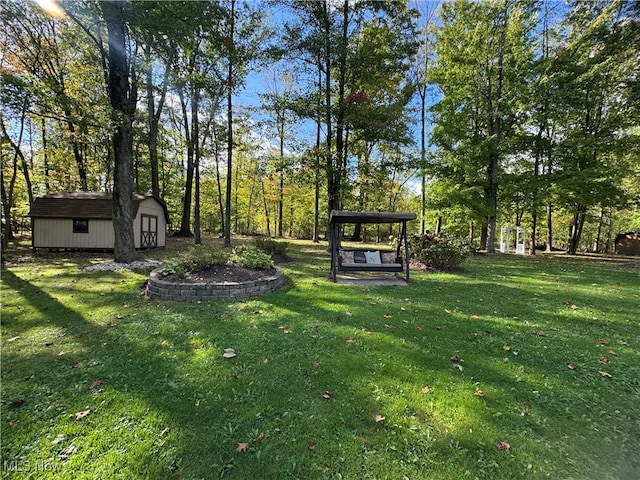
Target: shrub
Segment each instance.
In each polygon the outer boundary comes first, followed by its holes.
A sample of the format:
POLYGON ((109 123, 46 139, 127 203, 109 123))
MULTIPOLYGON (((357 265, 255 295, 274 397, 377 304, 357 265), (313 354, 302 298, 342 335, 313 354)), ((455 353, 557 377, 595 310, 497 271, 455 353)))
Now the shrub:
POLYGON ((229 262, 232 263, 237 264, 245 268, 260 269, 266 270, 272 268, 272 263, 271 258, 268 254, 254 246, 239 246, 235 248, 229 258, 229 262))
POLYGON ((472 254, 472 247, 464 240, 456 238, 436 235, 427 233, 423 235, 411 235, 409 241, 411 257, 417 259, 429 268, 440 270, 454 270, 459 269, 461 264, 472 254))
POLYGON ((229 253, 219 248, 206 247, 202 245, 194 245, 175 259, 165 263, 160 272, 164 276, 174 275, 182 278, 187 272, 195 272, 203 270, 215 265, 225 265, 229 260, 229 253))
POLYGON ((253 242, 254 246, 266 253, 270 255, 285 255, 287 250, 289 246, 289 242, 283 242, 274 240, 264 237, 256 237, 253 242))

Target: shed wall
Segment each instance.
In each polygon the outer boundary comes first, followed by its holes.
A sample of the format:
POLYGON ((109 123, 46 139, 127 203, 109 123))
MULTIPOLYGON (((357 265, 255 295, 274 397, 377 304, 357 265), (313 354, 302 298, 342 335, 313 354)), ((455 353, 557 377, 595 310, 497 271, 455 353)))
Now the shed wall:
POLYGON ((114 232, 111 220, 107 220, 89 219, 89 229, 88 233, 73 233, 73 219, 41 218, 33 218, 33 248, 61 248, 84 249, 112 249, 114 245, 114 232))
POLYGON ((141 215, 148 215, 157 217, 157 225, 158 229, 157 234, 157 247, 164 247, 166 242, 166 220, 164 211, 161 205, 154 198, 147 198, 140 202, 137 214, 133 222, 134 236, 134 242, 135 248, 141 248, 141 215))

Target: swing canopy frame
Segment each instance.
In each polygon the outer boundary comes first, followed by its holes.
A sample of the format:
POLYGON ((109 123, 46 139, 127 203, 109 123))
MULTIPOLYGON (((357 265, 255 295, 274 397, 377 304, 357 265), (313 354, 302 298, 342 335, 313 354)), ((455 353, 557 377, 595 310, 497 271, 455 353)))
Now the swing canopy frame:
POLYGON ((417 215, 412 212, 357 212, 337 210, 332 210, 329 219, 331 242, 331 278, 335 283, 337 271, 384 272, 405 272, 405 281, 409 283, 409 245, 407 239, 407 222, 416 219, 417 215), (401 227, 398 244, 395 252, 375 250, 373 251, 357 249, 341 250, 341 225, 346 224, 389 224, 391 223, 400 223, 401 227), (373 257, 374 261, 367 261, 373 257))

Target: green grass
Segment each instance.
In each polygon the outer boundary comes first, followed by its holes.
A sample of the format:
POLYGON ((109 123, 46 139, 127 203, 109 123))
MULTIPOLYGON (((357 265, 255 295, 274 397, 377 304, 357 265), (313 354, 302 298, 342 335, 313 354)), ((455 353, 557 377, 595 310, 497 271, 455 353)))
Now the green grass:
MULTIPOLYGON (((562 257, 475 256, 461 273, 413 272, 410 287, 346 287, 329 282, 327 247, 292 241, 288 253, 295 261, 281 265, 289 280, 285 288, 270 295, 245 301, 190 304, 152 301, 140 294, 146 272, 82 272, 81 267, 94 259, 87 255, 35 257, 9 263, 2 273, 2 478, 135 479, 404 479, 637 479, 640 475, 640 284, 638 263, 562 257), (223 359, 224 348, 235 348, 236 358, 223 359), (508 452, 497 448, 498 441, 510 444, 508 452), (236 452, 239 443, 248 443, 246 451, 236 452), (77 421, 76 413, 89 411, 88 416, 77 421)), ((156 257, 172 254, 158 250, 156 257)))

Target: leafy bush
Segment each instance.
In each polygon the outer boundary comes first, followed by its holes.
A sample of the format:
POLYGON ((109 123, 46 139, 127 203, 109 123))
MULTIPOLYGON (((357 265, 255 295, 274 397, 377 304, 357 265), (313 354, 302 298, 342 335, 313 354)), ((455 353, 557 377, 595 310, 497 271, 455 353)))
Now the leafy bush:
POLYGON ((456 238, 436 235, 427 233, 423 235, 411 235, 409 238, 411 257, 417 259, 429 268, 440 270, 457 270, 463 262, 470 257, 473 251, 471 246, 464 240, 456 238))
POLYGON ((268 269, 272 267, 272 263, 271 258, 268 254, 254 246, 237 246, 233 251, 229 257, 229 262, 246 268, 259 269, 268 269))
POLYGON ((229 259, 229 253, 219 248, 206 247, 202 245, 194 245, 175 259, 165 263, 160 272, 164 276, 174 275, 182 278, 187 272, 195 272, 203 270, 215 265, 223 265, 228 263, 229 259))
POLYGON ((284 242, 278 241, 263 237, 256 237, 253 242, 254 246, 266 253, 270 255, 276 254, 277 255, 285 255, 287 250, 289 246, 289 242, 284 242))

